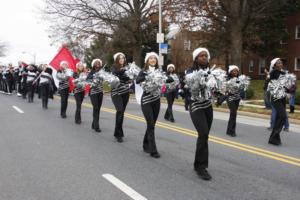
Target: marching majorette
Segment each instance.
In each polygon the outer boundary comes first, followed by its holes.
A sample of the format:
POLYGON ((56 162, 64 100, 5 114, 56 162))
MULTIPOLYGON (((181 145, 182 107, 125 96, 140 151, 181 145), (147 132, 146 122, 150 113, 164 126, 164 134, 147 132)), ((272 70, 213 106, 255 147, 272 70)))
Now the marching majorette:
POLYGON ((271 96, 271 104, 274 109, 275 109, 276 113, 274 126, 271 133, 269 140, 269 144, 277 145, 281 145, 281 139, 280 134, 287 118, 286 105, 286 100, 287 92, 292 86, 295 83, 296 79, 294 75, 289 74, 284 71, 283 70, 283 63, 281 59, 279 58, 275 58, 271 61, 270 68, 270 81, 268 85, 268 91, 270 92, 271 96))
POLYGON ((165 84, 166 77, 161 71, 158 66, 158 61, 159 57, 155 52, 151 52, 146 54, 144 68, 140 72, 136 80, 136 83, 141 85, 143 89, 141 100, 141 106, 144 117, 147 123, 147 127, 143 142, 143 146, 144 152, 149 153, 153 158, 158 158, 161 156, 157 150, 155 139, 155 125, 159 114, 160 108, 160 102, 161 88, 163 84, 165 84))
POLYGON ((60 69, 57 72, 56 77, 59 81, 59 88, 58 88, 60 96, 61 96, 61 106, 60 115, 62 118, 66 118, 67 117, 66 112, 68 104, 69 90, 70 85, 69 84, 69 79, 72 75, 68 69, 68 62, 64 61, 61 61, 60 65, 60 69))
POLYGON ((236 123, 237 111, 239 107, 240 102, 242 98, 241 94, 248 88, 250 82, 248 77, 244 75, 240 75, 240 71, 238 66, 234 65, 230 65, 228 69, 228 79, 225 85, 226 85, 226 90, 227 104, 230 111, 230 115, 228 123, 227 128, 226 134, 232 137, 236 137, 236 123))
POLYGON ((91 87, 89 95, 90 95, 91 102, 93 106, 93 120, 92 125, 91 127, 97 132, 101 132, 100 125, 99 127, 100 110, 102 105, 103 97, 103 79, 96 75, 102 68, 102 61, 99 59, 94 59, 91 64, 92 66, 92 71, 88 74, 87 79, 88 83, 89 82, 91 87))
POLYGON ((164 116, 165 119, 171 122, 175 122, 174 118, 173 113, 172 107, 177 94, 177 90, 179 83, 179 79, 175 72, 175 65, 173 64, 169 64, 167 67, 167 76, 168 78, 166 82, 166 97, 168 106, 164 116))
POLYGON ((127 66, 126 58, 124 53, 119 52, 115 54, 114 53, 113 59, 114 57, 114 64, 112 67, 112 74, 118 77, 120 81, 120 84, 116 87, 111 89, 111 98, 116 110, 116 118, 115 125, 114 136, 119 143, 123 142, 124 133, 123 131, 123 127, 124 113, 129 100, 129 85, 130 79, 126 73, 126 64, 127 66))
POLYGON ((186 77, 187 85, 189 88, 191 98, 189 102, 189 110, 192 121, 198 133, 198 137, 197 141, 195 157, 194 164, 194 169, 202 180, 210 180, 211 176, 207 170, 208 166, 208 141, 209 135, 213 120, 213 110, 211 101, 210 96, 205 95, 206 91, 204 86, 202 87, 191 88, 187 79, 188 75, 194 72, 198 72, 200 70, 209 70, 210 66, 209 64, 210 56, 209 51, 205 48, 198 48, 193 51, 193 66, 186 71, 186 77), (199 97, 201 94, 201 98, 199 97))
POLYGON ((83 65, 84 64, 80 62, 76 64, 76 71, 73 75, 74 80, 73 81, 75 86, 73 91, 76 102, 75 122, 77 124, 81 124, 82 120, 81 119, 81 106, 84 99, 85 93, 85 89, 87 82, 86 83, 87 74, 85 71, 85 66, 83 65))

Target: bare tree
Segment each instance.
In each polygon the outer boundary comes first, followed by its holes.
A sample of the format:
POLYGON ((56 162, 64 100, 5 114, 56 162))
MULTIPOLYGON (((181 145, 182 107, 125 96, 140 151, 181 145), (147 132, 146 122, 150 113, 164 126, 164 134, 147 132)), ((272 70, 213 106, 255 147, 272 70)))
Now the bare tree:
POLYGON ((227 62, 241 66, 243 49, 243 43, 249 39, 244 36, 246 36, 258 34, 254 32, 250 33, 248 31, 258 31, 256 24, 257 21, 264 19, 280 9, 284 5, 289 1, 287 0, 165 0, 165 6, 167 7, 169 19, 174 22, 178 22, 191 30, 205 30, 211 33, 212 38, 211 42, 218 46, 214 46, 225 53, 225 57, 229 59, 227 62), (217 40, 219 44, 216 44, 217 40))
POLYGON ((141 59, 141 48, 143 44, 144 36, 143 28, 149 21, 149 17, 155 6, 155 0, 43 0, 47 3, 44 11, 47 20, 53 23, 50 28, 52 31, 52 38, 56 41, 64 40, 66 36, 74 40, 80 36, 81 39, 87 39, 96 38, 100 35, 105 35, 108 37, 112 38, 114 34, 119 31, 125 30, 125 33, 130 33, 130 35, 119 34, 125 39, 130 38, 133 49, 133 56, 138 63, 141 59))

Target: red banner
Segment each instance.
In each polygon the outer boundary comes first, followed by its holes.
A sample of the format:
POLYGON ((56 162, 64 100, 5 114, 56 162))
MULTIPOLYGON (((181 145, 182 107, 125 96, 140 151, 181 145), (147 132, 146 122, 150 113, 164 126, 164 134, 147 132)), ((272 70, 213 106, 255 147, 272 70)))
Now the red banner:
MULTIPOLYGON (((59 70, 60 68, 60 64, 62 61, 66 61, 68 64, 69 69, 73 70, 73 72, 76 72, 76 64, 81 61, 78 59, 74 59, 74 58, 71 53, 66 47, 62 47, 60 50, 50 63, 50 67, 51 65, 54 69, 59 70)), ((73 91, 74 87, 73 78, 72 76, 69 80, 69 86, 70 84, 69 92, 73 91)))

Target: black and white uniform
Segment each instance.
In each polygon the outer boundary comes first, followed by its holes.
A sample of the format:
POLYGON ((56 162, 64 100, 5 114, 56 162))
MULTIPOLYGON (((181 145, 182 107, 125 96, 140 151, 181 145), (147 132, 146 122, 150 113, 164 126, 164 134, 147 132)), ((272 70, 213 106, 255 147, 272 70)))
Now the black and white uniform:
POLYGON ((95 76, 95 73, 99 71, 97 71, 93 69, 88 75, 87 80, 90 83, 91 87, 89 95, 93 106, 93 116, 92 129, 99 131, 100 129, 99 122, 100 114, 100 110, 102 105, 103 97, 103 80, 102 80, 95 76))
POLYGON ((17 70, 18 74, 16 74, 17 89, 18 96, 21 96, 22 92, 22 66, 19 66, 18 71, 17 70))
MULTIPOLYGON (((227 91, 227 104, 230 111, 230 115, 227 127, 227 131, 226 134, 228 135, 235 136, 236 134, 236 122, 237 112, 241 98, 241 92, 240 88, 234 88, 230 90, 232 91, 227 91)), ((229 78, 232 79, 233 77, 229 78)), ((238 79, 237 80, 238 82, 238 79)))
MULTIPOLYGON (((151 93, 144 91, 142 95, 141 102, 141 106, 143 114, 147 123, 147 127, 143 142, 143 148, 145 152, 152 153, 157 153, 157 149, 155 139, 155 126, 157 119, 159 115, 160 107, 160 88, 157 88, 158 91, 155 93, 151 93)), ((148 71, 142 70, 141 71, 136 79, 136 83, 139 84, 145 81, 148 71)))
POLYGON ((35 85, 33 83, 35 80, 37 76, 37 72, 36 74, 35 70, 29 70, 27 74, 27 78, 26 82, 28 95, 28 102, 33 102, 35 89, 35 85))
MULTIPOLYGON (((284 97, 280 99, 278 99, 273 96, 271 96, 271 102, 275 109, 277 114, 276 115, 275 124, 271 134, 269 140, 270 143, 281 144, 281 141, 280 134, 284 125, 286 117, 286 97, 284 97)), ((275 69, 270 72, 270 81, 279 79, 280 75, 286 74, 285 73, 285 72, 278 70, 275 69)))
POLYGON ((45 69, 47 70, 41 72, 39 80, 39 90, 40 96, 42 100, 42 107, 45 109, 49 108, 48 107, 48 100, 51 95, 51 92, 52 94, 54 90, 53 86, 54 87, 52 74, 52 70, 49 68, 45 69))
POLYGON ((6 90, 8 94, 12 94, 14 82, 14 79, 13 72, 8 69, 5 71, 4 77, 5 75, 6 89, 6 90))
POLYGON ((58 88, 60 96, 61 96, 61 109, 60 114, 62 118, 66 117, 66 112, 68 104, 69 90, 69 74, 68 76, 66 70, 58 70, 56 76, 59 81, 59 88, 58 88))
POLYGON ((116 138, 120 138, 124 137, 123 127, 124 113, 129 100, 129 78, 125 73, 126 69, 117 69, 114 65, 112 68, 112 74, 118 77, 120 81, 120 85, 116 88, 112 88, 111 93, 111 97, 116 110, 116 117, 114 135, 116 138))
POLYGON ((28 71, 26 67, 23 67, 21 71, 21 76, 22 76, 21 80, 22 96, 23 99, 26 99, 27 93, 27 79, 28 71))
MULTIPOLYGON (((191 97, 189 106, 189 110, 192 121, 198 133, 198 137, 196 146, 196 150, 194 164, 194 168, 196 171, 207 168, 208 166, 208 143, 209 133, 212 125, 213 119, 213 110, 211 100, 209 99, 198 100, 198 99, 193 97, 191 90, 190 92, 190 97, 191 97)), ((198 66, 194 65, 194 66, 186 71, 186 74, 192 73, 193 71, 197 71, 200 69, 206 70, 209 66, 208 65, 204 66, 198 66)), ((199 89, 198 93, 204 93, 204 89, 199 89)))
POLYGON ((75 123, 80 124, 81 122, 81 106, 84 99, 85 93, 85 85, 87 75, 83 72, 79 73, 81 74, 75 73, 74 72, 73 79, 74 77, 74 82, 75 86, 73 91, 76 102, 75 123))
POLYGON ((177 94, 177 87, 179 83, 179 80, 176 74, 174 73, 170 74, 169 72, 167 75, 168 79, 166 81, 166 97, 168 105, 167 109, 165 113, 164 118, 167 120, 174 121, 174 119, 172 107, 177 94))

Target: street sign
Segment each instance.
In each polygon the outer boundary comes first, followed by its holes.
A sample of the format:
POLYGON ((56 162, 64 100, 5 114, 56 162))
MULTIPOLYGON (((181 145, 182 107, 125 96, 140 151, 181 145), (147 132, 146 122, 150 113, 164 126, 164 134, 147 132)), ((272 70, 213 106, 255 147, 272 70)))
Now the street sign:
POLYGON ((160 45, 161 53, 163 54, 167 54, 168 52, 168 44, 164 43, 161 43, 160 45))
POLYGON ((163 43, 164 41, 164 34, 162 33, 157 33, 157 43, 163 43))

